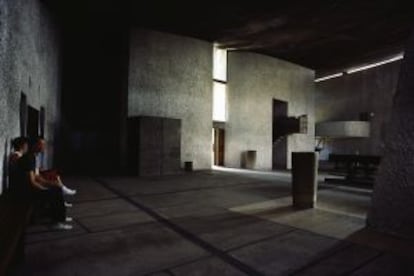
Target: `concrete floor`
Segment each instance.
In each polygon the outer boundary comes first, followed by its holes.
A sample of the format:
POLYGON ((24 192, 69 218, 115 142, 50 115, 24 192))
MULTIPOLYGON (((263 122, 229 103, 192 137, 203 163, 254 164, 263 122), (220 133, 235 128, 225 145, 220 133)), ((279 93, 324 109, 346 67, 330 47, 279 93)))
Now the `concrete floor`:
POLYGON ((172 176, 144 178, 104 178, 100 179, 66 178, 67 186, 78 189, 78 195, 73 198, 74 206, 70 211, 75 220, 75 230, 68 232, 52 232, 44 225, 35 225, 30 227, 27 234, 26 263, 22 274, 27 275, 250 275, 414 275, 413 244, 364 229, 365 216, 370 204, 370 191, 320 185, 318 208, 310 210, 296 210, 290 207, 290 176, 285 173, 263 173, 235 170, 216 170, 172 176))

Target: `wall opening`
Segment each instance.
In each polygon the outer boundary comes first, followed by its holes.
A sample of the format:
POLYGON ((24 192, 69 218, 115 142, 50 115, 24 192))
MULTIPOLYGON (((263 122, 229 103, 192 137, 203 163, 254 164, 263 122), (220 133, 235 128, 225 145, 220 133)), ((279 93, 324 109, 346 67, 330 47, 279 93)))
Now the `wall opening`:
POLYGON ((224 166, 224 162, 225 142, 225 130, 222 128, 215 127, 214 129, 213 127, 213 164, 216 166, 224 166))
POLYGON ((213 121, 221 122, 225 122, 227 117, 226 110, 227 101, 226 100, 227 97, 226 92, 226 84, 219 82, 214 82, 213 87, 213 121))
POLYGON ((46 114, 45 107, 41 107, 40 109, 39 118, 39 136, 44 137, 45 137, 46 118, 46 114))
POLYGON ((222 49, 218 47, 215 45, 213 51, 213 79, 217 81, 223 82, 227 82, 227 51, 226 49, 222 49))
POLYGON ((26 132, 28 137, 31 138, 39 136, 39 130, 40 126, 39 125, 39 120, 40 114, 39 110, 38 110, 31 106, 28 106, 27 109, 27 127, 26 132))
POLYGON ((20 119, 20 135, 23 136, 27 136, 27 97, 25 93, 21 92, 20 101, 19 111, 20 119))
POLYGON ((216 45, 213 50, 213 112, 213 121, 220 122, 225 122, 227 118, 227 83, 227 50, 218 48, 216 45))
POLYGON ((212 120, 213 118, 212 141, 212 164, 215 166, 224 166, 225 160, 225 123, 228 117, 227 110, 227 50, 219 48, 217 45, 214 45, 213 52, 213 89, 212 93, 213 105, 212 120))
POLYGON ((272 143, 273 141, 272 154, 272 170, 283 170, 287 169, 287 159, 288 149, 287 145, 288 141, 287 140, 287 136, 281 134, 277 132, 276 125, 276 121, 281 118, 288 116, 288 102, 284 101, 273 99, 273 116, 272 131, 273 135, 272 143))

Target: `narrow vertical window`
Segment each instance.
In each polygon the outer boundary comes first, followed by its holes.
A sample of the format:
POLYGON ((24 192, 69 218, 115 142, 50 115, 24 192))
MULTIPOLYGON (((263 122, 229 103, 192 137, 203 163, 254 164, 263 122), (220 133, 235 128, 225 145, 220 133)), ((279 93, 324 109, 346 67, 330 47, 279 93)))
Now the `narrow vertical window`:
POLYGON ((227 50, 219 48, 215 46, 213 52, 213 121, 225 122, 227 118, 227 83, 227 50))
POLYGON ((213 57, 214 55, 213 62, 213 79, 216 81, 227 82, 227 50, 218 48, 216 45, 214 48, 213 57))
POLYGON ((219 82, 214 82, 213 87, 213 121, 218 121, 222 122, 226 121, 226 84, 219 82))

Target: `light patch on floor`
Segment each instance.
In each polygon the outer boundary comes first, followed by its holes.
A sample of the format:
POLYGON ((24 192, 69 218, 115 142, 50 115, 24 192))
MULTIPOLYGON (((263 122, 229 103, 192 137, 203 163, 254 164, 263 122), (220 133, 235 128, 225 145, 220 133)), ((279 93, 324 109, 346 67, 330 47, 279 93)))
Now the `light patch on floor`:
POLYGON ((292 201, 291 196, 277 199, 235 207, 229 209, 230 211, 252 216, 304 230, 331 237, 342 239, 365 227, 365 221, 364 217, 352 216, 336 211, 317 208, 313 209, 298 210, 292 207, 292 201))

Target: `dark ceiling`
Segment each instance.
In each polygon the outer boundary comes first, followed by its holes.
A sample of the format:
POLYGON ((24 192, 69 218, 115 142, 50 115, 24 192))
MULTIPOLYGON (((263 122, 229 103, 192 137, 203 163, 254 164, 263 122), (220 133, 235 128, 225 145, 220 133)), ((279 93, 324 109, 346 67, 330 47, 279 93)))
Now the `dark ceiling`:
POLYGON ((163 1, 159 0, 145 1, 85 0, 81 1, 69 0, 46 0, 66 25, 82 24, 83 20, 101 20, 115 23, 124 22, 130 25, 148 28, 185 35, 219 43, 222 47, 234 50, 252 51, 284 59, 316 70, 321 74, 345 68, 400 53, 413 25, 414 14, 407 1, 389 0, 326 0, 240 1, 235 2, 195 1, 188 3, 181 1, 163 1))

